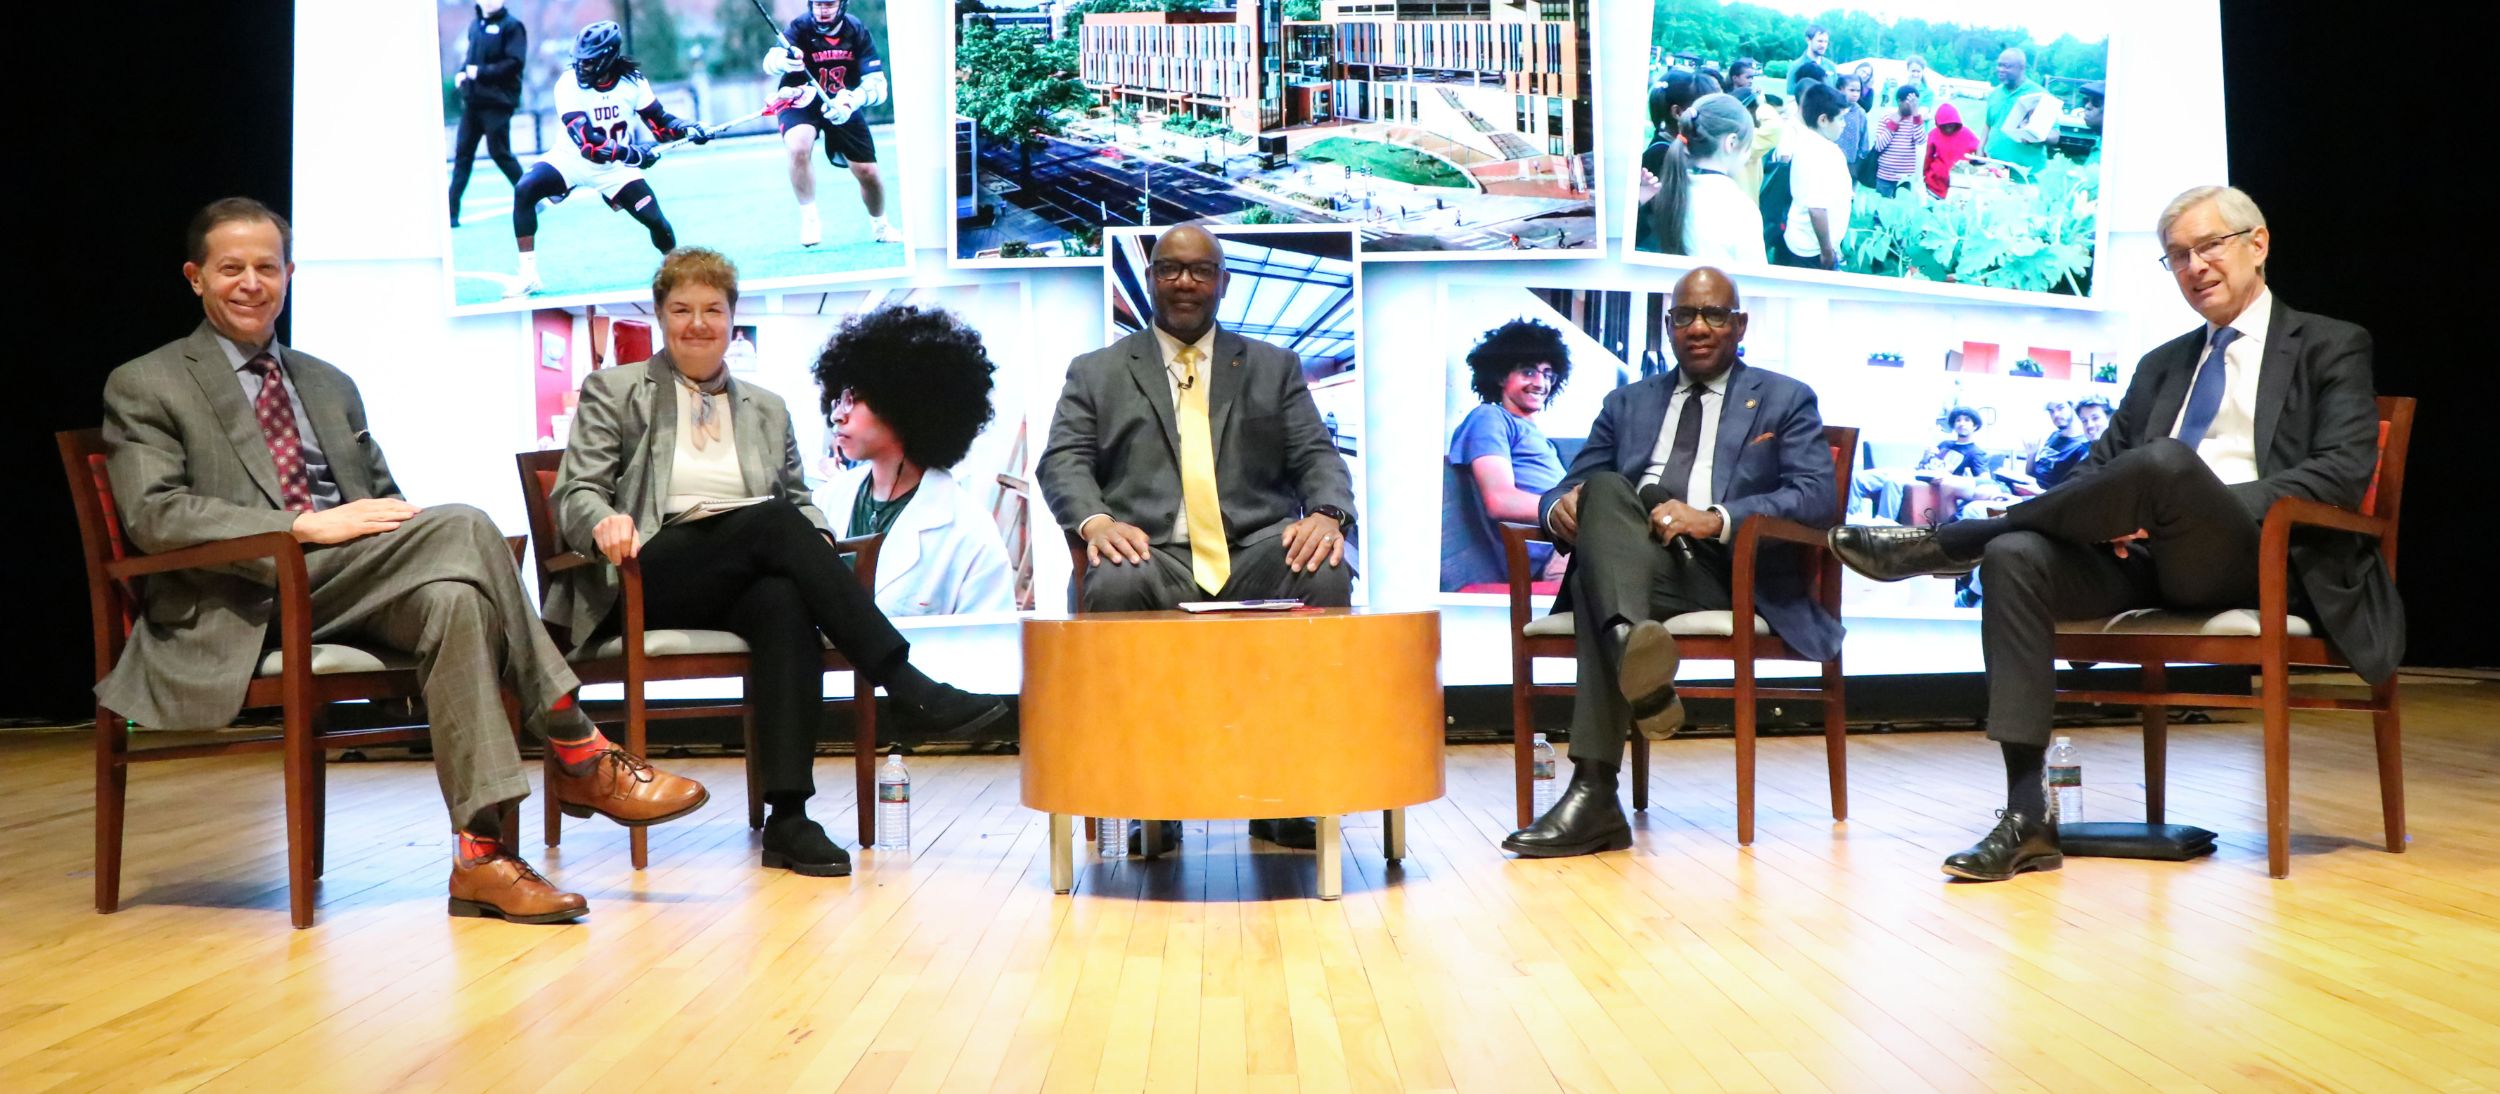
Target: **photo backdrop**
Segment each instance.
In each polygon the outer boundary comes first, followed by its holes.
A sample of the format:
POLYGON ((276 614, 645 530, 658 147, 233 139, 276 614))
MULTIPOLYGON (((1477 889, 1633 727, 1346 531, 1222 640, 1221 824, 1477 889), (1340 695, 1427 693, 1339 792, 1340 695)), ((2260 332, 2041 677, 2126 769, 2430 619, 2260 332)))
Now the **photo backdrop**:
MULTIPOLYGON (((510 532, 524 529, 510 454, 539 444, 544 349, 530 311, 456 316, 444 291, 452 252, 443 227, 453 120, 445 112, 439 13, 425 5, 299 5, 297 17, 295 343, 349 369, 364 390, 376 434, 414 501, 478 503, 510 532), (375 131, 439 135, 419 142, 349 139, 375 131)), ((2044 427, 2046 394, 2116 387, 2076 378, 2081 365, 2119 367, 2196 322, 2159 266, 2151 227, 2163 203, 2186 186, 2225 179, 2218 16, 2212 3, 2099 5, 2109 35, 2111 128, 2097 213, 2103 226, 2090 296, 2048 308, 1996 298, 1939 299, 1874 278, 1782 279, 1739 272, 1740 287, 1777 318, 1757 321, 1755 363, 1794 371, 1819 387, 1827 420, 1862 426, 1874 442, 1910 451, 1939 439, 1936 419, 1952 400, 1995 409, 1981 436, 2010 450, 2044 427), (2042 376, 1983 370, 1987 344, 2000 371, 2031 358, 2042 376), (2066 380, 2049 374, 2055 358, 2034 350, 2066 350, 2066 380), (1900 354, 1901 366, 1867 363, 1876 354, 1900 354)), ((1453 402, 1458 344, 1560 292, 1622 294, 1625 334, 1591 341, 1631 369, 1647 294, 1666 291, 1682 266, 1666 255, 1654 267, 1611 257, 1556 261, 1523 251, 1516 262, 1365 261, 1360 298, 1361 450, 1365 584, 1372 604, 1443 607, 1445 682, 1502 683, 1509 673, 1501 609, 1451 600, 1439 588, 1440 515, 1453 402), (1454 315, 1452 301, 1469 293, 1481 308, 1454 315)), ((849 288, 880 290, 1020 285, 1031 320, 992 339, 1024 354, 1023 421, 1044 432, 1069 358, 1109 342, 1104 266, 948 270, 956 255, 952 51, 958 24, 949 5, 895 6, 888 28, 895 162, 926 165, 888 187, 917 262, 909 273, 849 288)), ((1940 581, 1895 605, 1852 587, 1848 621, 1852 672, 1976 671, 1976 626, 1940 581)), ((1590 5, 1592 70, 1604 74, 1591 108, 1597 180, 1628 178, 1642 154, 1651 33, 1649 4, 1590 5)), ((1016 627, 981 617, 903 620, 931 671, 963 686, 1012 691, 1018 684, 1016 627)), ((798 350, 818 335, 781 333, 773 319, 826 289, 750 292, 739 322, 755 326, 758 359, 798 350)), ((683 49, 719 40, 737 8, 690 0, 668 4, 683 49)), ((1038 535, 1030 550, 1039 610, 1060 608, 1069 562, 1057 536, 1038 535)), ((1993 4, 1943 1, 1857 6, 1890 17, 1984 24, 1993 4)), ((767 171, 754 217, 777 222, 789 214, 786 178, 767 171)), ((654 255, 639 255, 622 288, 601 307, 642 298, 654 255)), ((1554 410, 1556 437, 1572 399, 1603 394, 1590 368, 1554 410)), ((1626 243, 1612 194, 1605 255, 1626 243)), ((517 0, 522 19, 558 25, 541 4, 517 0)), ((735 682, 685 684, 684 694, 717 694, 735 682)), ((501 177, 481 158, 471 188, 501 177)), ((1046 5, 993 3, 1031 13, 1046 5)))

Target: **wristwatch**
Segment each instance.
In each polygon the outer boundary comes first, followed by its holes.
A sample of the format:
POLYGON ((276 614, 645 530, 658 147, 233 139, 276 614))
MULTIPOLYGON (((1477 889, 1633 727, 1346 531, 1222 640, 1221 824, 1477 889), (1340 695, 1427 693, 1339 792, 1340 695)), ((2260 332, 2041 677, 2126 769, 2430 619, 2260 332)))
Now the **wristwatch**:
POLYGON ((1323 515, 1335 520, 1344 528, 1350 528, 1355 522, 1353 515, 1341 508, 1333 505, 1322 505, 1313 508, 1310 512, 1315 515, 1323 515))

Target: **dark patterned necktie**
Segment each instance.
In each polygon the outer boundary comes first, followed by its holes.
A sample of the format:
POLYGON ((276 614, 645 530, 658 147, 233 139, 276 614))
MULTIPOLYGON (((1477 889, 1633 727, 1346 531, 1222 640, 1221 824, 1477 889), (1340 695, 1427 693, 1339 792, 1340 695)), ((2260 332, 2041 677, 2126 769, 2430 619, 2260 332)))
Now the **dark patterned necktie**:
POLYGON ((1707 386, 1696 384, 1687 389, 1683 409, 1678 419, 1668 461, 1664 465, 1659 484, 1669 490, 1676 499, 1689 501, 1691 480, 1698 453, 1705 409, 1701 401, 1711 393, 1707 386))
POLYGON ((254 407, 254 413, 279 475, 284 509, 296 512, 313 512, 308 475, 301 450, 301 440, 278 360, 265 352, 254 356, 244 367, 261 378, 261 386, 254 407))

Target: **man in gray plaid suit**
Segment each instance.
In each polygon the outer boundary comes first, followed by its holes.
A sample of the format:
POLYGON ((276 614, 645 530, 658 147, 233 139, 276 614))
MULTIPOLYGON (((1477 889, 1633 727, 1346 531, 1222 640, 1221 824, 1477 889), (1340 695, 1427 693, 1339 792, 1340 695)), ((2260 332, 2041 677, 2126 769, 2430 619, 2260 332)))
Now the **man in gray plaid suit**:
MULTIPOLYGON (((608 743, 572 701, 578 681, 547 637, 498 529, 481 511, 460 504, 418 508, 404 500, 371 433, 355 382, 330 364, 274 342, 291 272, 291 231, 283 218, 254 200, 229 197, 205 207, 191 224, 184 273, 203 303, 206 321, 190 335, 116 368, 106 385, 104 433, 115 505, 135 549, 158 552, 257 533, 285 530, 306 546, 315 639, 413 654, 430 723, 438 776, 460 844, 449 883, 451 913, 539 923, 571 921, 588 910, 582 896, 557 889, 509 850, 495 822, 502 806, 530 793, 498 686, 510 689, 562 765, 548 788, 570 812, 595 812, 630 826, 658 823, 691 813, 708 797, 700 784, 658 770, 608 743)), ((274 566, 261 561, 218 571, 184 571, 146 578, 140 592, 141 615, 122 659, 96 690, 103 706, 143 725, 171 729, 221 728, 235 718, 274 621, 274 566)))

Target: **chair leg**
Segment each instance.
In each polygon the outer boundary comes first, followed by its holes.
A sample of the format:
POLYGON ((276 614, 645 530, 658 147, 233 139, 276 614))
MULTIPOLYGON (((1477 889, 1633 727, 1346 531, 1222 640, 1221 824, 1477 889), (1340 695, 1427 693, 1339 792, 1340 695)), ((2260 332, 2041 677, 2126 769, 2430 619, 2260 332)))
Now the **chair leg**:
POLYGON ((1750 665, 1739 660, 1736 667, 1733 707, 1735 748, 1737 831, 1740 846, 1750 846, 1754 837, 1756 760, 1756 707, 1754 701, 1754 681, 1750 665))
POLYGON ((2407 847, 2407 834, 2401 749, 2401 721, 2397 680, 2393 676, 2374 687, 2374 697, 2379 709, 2373 712, 2373 728, 2375 737, 2387 850, 2393 853, 2402 853, 2407 847))
POLYGON ((289 704, 284 713, 284 741, 282 759, 285 801, 290 907, 293 926, 301 930, 314 925, 314 873, 311 856, 314 841, 313 760, 312 738, 316 725, 312 712, 302 709, 300 704, 289 704))
POLYGON ((311 813, 311 836, 310 861, 312 876, 318 878, 326 874, 326 794, 328 761, 327 752, 316 743, 311 751, 308 767, 311 813))
POLYGON ((542 805, 543 809, 542 834, 544 846, 551 848, 559 846, 563 819, 559 805, 553 793, 553 787, 558 774, 558 761, 552 745, 543 745, 544 750, 542 762, 542 805))
MULTIPOLYGON (((747 804, 750 829, 762 829, 764 822, 764 802, 759 789, 759 761, 754 709, 750 702, 742 709, 742 728, 747 804)), ((752 695, 751 689, 744 694, 752 695)))
POLYGON ((1534 822, 1532 811, 1533 781, 1532 777, 1533 699, 1533 678, 1514 678, 1511 689, 1512 705, 1514 786, 1516 826, 1523 830, 1534 822))
MULTIPOLYGON (((2144 781, 2147 823, 2157 825, 2166 823, 2166 766, 2168 713, 2166 705, 2159 702, 2148 702, 2141 707, 2141 716, 2144 758, 2144 781)), ((2141 667, 2141 688, 2147 695, 2167 692, 2166 664, 2146 664, 2141 667)))
POLYGON ((853 673, 855 685, 854 774, 858 837, 858 845, 863 848, 874 847, 876 837, 875 820, 875 783, 878 741, 876 690, 864 672, 854 668, 853 673))
POLYGON ((1648 806, 1650 774, 1650 739, 1636 732, 1630 738, 1631 777, 1633 806, 1635 811, 1645 811, 1648 806))
POLYGON ((2290 832, 2288 754, 2290 726, 2288 667, 2277 648, 2262 667, 2261 680, 2264 725, 2263 744, 2269 874, 2275 879, 2288 877, 2290 832))
POLYGON ((128 769, 121 759, 127 745, 127 724, 120 716, 99 706, 96 718, 96 783, 94 901, 99 914, 117 911, 128 769))
POLYGON ((1841 661, 1837 658, 1823 665, 1824 678, 1823 682, 1827 765, 1833 819, 1837 822, 1846 822, 1848 813, 1846 762, 1846 713, 1845 678, 1841 661))
MULTIPOLYGON (((633 679, 628 682, 626 689, 626 750, 635 757, 647 759, 647 714, 643 692, 647 682, 640 679, 633 679)), ((648 827, 637 826, 629 829, 629 855, 632 868, 638 871, 647 869, 649 858, 648 827)))

